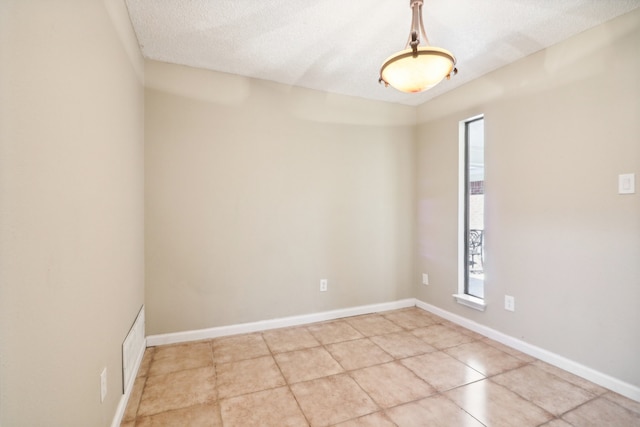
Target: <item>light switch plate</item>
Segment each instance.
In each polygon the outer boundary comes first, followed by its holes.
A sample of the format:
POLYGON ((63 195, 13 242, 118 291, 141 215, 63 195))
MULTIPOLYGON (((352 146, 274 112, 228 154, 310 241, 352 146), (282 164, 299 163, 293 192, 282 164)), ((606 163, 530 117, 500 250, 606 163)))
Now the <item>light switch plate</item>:
POLYGON ((630 173, 628 174, 622 174, 618 175, 618 194, 635 194, 635 173, 630 173))

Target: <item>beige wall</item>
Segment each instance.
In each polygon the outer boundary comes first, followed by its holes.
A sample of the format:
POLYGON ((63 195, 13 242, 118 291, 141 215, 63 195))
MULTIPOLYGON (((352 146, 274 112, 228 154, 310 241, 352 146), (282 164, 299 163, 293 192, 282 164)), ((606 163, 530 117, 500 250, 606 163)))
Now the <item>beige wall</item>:
POLYGON ((369 101, 312 91, 256 80, 154 62, 146 62, 146 142, 145 157, 146 225, 147 333, 154 334, 190 330, 397 300, 411 296, 413 265, 415 174, 415 108, 369 101), (325 278, 329 280, 329 292, 319 293, 319 280, 325 278))
POLYGON ((617 195, 617 174, 640 171, 640 9, 495 72, 419 107, 418 141, 419 247, 417 269, 430 274, 430 287, 415 285, 415 297, 573 360, 639 387, 640 309, 640 189, 633 195, 617 195), (455 303, 451 295, 457 290, 457 202, 458 122, 481 113, 485 114, 486 194, 486 313, 478 312, 455 303), (505 293, 516 297, 516 311, 512 313, 502 309, 505 293))
POLYGON ((144 300, 143 240, 143 113, 142 66, 122 0, 1 1, 0 11, 0 426, 110 426, 122 394, 121 344, 144 300), (104 366, 108 369, 108 395, 104 403, 100 403, 100 374, 104 366))

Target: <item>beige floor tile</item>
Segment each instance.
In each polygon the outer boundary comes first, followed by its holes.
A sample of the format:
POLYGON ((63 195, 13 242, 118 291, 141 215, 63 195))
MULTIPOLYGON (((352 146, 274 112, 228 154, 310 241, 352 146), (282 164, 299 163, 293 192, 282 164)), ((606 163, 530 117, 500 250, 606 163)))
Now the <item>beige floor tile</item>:
POLYGON ((487 338, 487 337, 483 335, 469 329, 468 329, 461 325, 454 323, 451 322, 447 324, 447 328, 448 327, 470 337, 474 340, 482 340, 487 338))
POLYGON ((222 400, 220 403, 224 427, 248 427, 252 426, 269 427, 300 427, 309 425, 306 420, 290 390, 286 387, 281 387, 222 400))
POLYGON ((444 350, 447 354, 457 359, 486 376, 492 376, 521 366, 526 363, 485 343, 480 341, 464 344, 444 350))
POLYGON ((363 335, 368 337, 402 331, 404 329, 380 315, 376 314, 372 315, 366 315, 348 318, 346 321, 363 335))
POLYGON ((345 374, 340 374, 332 376, 291 385, 290 387, 312 427, 326 426, 335 424, 378 411, 380 409, 352 378, 345 374))
POLYGON ((621 406, 633 412, 640 414, 640 402, 635 401, 614 392, 608 392, 602 397, 604 397, 621 406))
POLYGON ((418 376, 440 391, 445 391, 463 385, 480 380, 485 378, 485 376, 445 353, 441 351, 401 360, 401 363, 412 371, 418 376))
POLYGON ((151 416, 147 417, 138 418, 135 423, 135 427, 152 427, 151 416))
POLYGON ((600 395, 606 393, 608 390, 583 378, 577 376, 569 372, 556 367, 540 360, 536 360, 533 365, 561 378, 562 379, 580 387, 595 394, 600 395))
POLYGON ((437 425, 444 419, 447 426, 478 426, 482 422, 493 427, 510 426, 570 427, 577 426, 640 426, 640 404, 597 385, 420 309, 415 307, 309 325, 184 344, 146 348, 123 419, 121 427, 192 426, 223 426, 288 426, 376 427, 437 425), (287 378, 293 382, 287 387, 287 378))
POLYGON ((350 374, 356 381, 374 400, 379 405, 384 408, 387 408, 429 396, 435 393, 435 389, 431 386, 419 378, 411 371, 397 362, 393 362, 354 371, 350 374))
POLYGON ((334 425, 334 427, 397 427, 397 425, 381 412, 377 412, 372 414, 371 414, 351 420, 338 424, 334 425))
POLYGON ((373 342, 395 358, 403 358, 427 353, 436 351, 436 349, 411 333, 404 331, 402 332, 392 333, 384 335, 375 336, 370 338, 373 342))
POLYGON ((528 365, 493 377, 492 380, 557 416, 562 414, 596 397, 594 394, 561 379, 535 366, 528 365))
POLYGON ((454 330, 460 327, 460 325, 458 324, 443 318, 439 318, 439 320, 437 323, 447 327, 454 330))
POLYGON ((329 322, 312 325, 307 328, 312 335, 320 342, 323 344, 328 344, 358 339, 363 338, 363 335, 345 321, 336 321, 332 322, 329 322))
POLYGON ((277 354, 273 356, 289 384, 298 382, 310 380, 343 372, 343 369, 337 361, 322 347, 307 349, 284 353, 277 354))
POLYGON ((459 331, 469 336, 475 340, 483 340, 487 338, 487 337, 479 333, 463 328, 465 327, 460 327, 459 331))
POLYGON ((210 403, 216 400, 216 378, 213 366, 174 372, 169 374, 146 377, 147 379, 138 410, 138 416, 147 416, 170 410, 178 409, 205 403, 210 403))
MULTIPOLYGON (((198 405, 186 408, 165 412, 151 416, 147 418, 150 427, 174 427, 178 426, 201 427, 222 427, 222 421, 220 417, 220 410, 217 404, 212 404, 198 405)), ((138 423, 135 427, 141 427, 138 423)))
POLYGON ((552 415, 535 405, 529 402, 507 389, 486 379, 448 391, 444 394, 472 416, 487 426, 498 427, 529 426, 537 426, 553 419, 552 415))
POLYGON ((393 357, 383 350, 369 339, 366 338, 332 344, 325 346, 332 355, 342 366, 345 370, 353 370, 371 366, 392 361, 393 357))
POLYGON ((148 376, 168 374, 167 373, 213 365, 213 354, 210 342, 200 342, 196 343, 184 344, 157 347, 148 372, 148 376))
POLYGON ((282 375, 272 356, 264 356, 258 358, 238 361, 217 365, 218 398, 220 399, 282 386, 286 384, 285 380, 282 375))
POLYGON ((640 426, 640 415, 625 408, 605 398, 598 398, 581 406, 574 410, 569 412, 562 417, 563 419, 574 426, 587 427, 618 426, 623 427, 640 426))
POLYGON ((157 347, 150 347, 145 349, 145 350, 141 364, 137 374, 137 377, 147 376, 156 348, 157 347))
POLYGON ((320 344, 310 333, 306 328, 287 328, 264 332, 263 337, 272 353, 278 353, 316 347, 320 345, 320 344))
POLYGON ((381 313, 385 318, 400 326, 405 329, 410 330, 435 324, 437 321, 433 315, 419 308, 411 308, 407 309, 381 313))
POLYGON ((248 359, 271 354, 261 334, 252 334, 233 336, 215 339, 213 342, 214 358, 215 363, 224 363, 248 359))
POLYGON ((530 363, 536 361, 537 359, 522 352, 506 345, 488 338, 484 338, 483 341, 484 342, 499 350, 504 352, 516 358, 525 362, 530 363))
POLYGON ((426 426, 433 427, 483 427, 482 423, 475 419, 442 395, 431 397, 414 402, 395 407, 387 411, 387 415, 399 426, 406 427, 422 427, 426 426))
POLYGON ((466 343, 473 342, 473 338, 460 332, 446 326, 438 324, 420 328, 411 331, 413 334, 434 347, 438 349, 444 349, 466 343))
POLYGON ((540 427, 575 427, 561 419, 555 419, 546 423, 541 425, 540 427))
POLYGON ((146 377, 139 377, 135 380, 123 417, 123 421, 130 421, 135 420, 146 380, 146 377))

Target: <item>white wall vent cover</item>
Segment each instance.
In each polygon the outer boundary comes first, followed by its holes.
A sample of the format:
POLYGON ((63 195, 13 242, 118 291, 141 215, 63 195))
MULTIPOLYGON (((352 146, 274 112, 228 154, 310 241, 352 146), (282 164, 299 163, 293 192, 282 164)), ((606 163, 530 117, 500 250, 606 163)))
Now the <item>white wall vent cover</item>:
POLYGON ((145 336, 145 314, 143 306, 140 310, 133 324, 122 345, 123 371, 123 394, 133 386, 133 382, 137 369, 141 362, 146 347, 145 336))

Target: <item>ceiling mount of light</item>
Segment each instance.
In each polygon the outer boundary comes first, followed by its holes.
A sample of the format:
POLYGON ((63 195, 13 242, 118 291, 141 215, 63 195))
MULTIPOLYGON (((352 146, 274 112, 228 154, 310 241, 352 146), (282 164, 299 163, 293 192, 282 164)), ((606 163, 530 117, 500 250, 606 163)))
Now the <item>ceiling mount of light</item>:
POLYGON ((444 49, 430 46, 424 28, 422 17, 422 10, 423 0, 410 0, 410 6, 412 10, 412 22, 410 34, 405 49, 388 58, 381 66, 379 82, 405 92, 414 93, 426 90, 436 85, 444 78, 448 79, 453 75, 457 74, 456 60, 452 53, 444 49), (420 46, 421 37, 426 45, 420 46))

